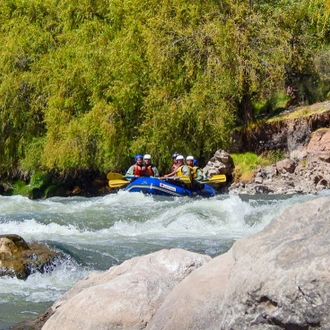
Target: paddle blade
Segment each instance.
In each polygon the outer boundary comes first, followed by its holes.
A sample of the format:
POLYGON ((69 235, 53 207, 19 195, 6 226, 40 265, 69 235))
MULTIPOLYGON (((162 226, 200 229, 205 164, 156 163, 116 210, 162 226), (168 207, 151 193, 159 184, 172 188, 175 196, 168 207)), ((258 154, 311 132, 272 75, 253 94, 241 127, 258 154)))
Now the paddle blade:
POLYGON ((110 180, 125 180, 125 176, 121 175, 123 174, 113 172, 109 172, 107 175, 107 179, 110 180))
POLYGON ((218 183, 225 182, 226 182, 226 175, 222 174, 218 174, 220 175, 214 175, 208 180, 214 182, 220 182, 218 183))
POLYGON ((209 184, 216 183, 222 183, 226 182, 226 175, 222 174, 218 174, 220 175, 214 175, 208 180, 200 182, 201 183, 209 184))
POLYGON ((109 180, 109 186, 112 188, 120 188, 124 186, 129 184, 131 182, 127 180, 116 179, 112 179, 114 180, 109 180))

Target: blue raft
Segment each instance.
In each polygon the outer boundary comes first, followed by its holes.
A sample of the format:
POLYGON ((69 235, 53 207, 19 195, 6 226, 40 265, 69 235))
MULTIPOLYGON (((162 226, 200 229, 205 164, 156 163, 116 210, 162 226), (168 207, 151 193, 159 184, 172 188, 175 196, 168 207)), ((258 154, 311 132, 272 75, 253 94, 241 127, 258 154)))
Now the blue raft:
POLYGON ((165 196, 186 196, 193 197, 198 196, 207 197, 211 197, 216 195, 216 191, 210 186, 206 184, 199 184, 193 185, 190 189, 183 183, 179 181, 175 180, 161 180, 157 178, 149 177, 141 177, 132 180, 124 190, 131 192, 142 192, 148 194, 158 195, 165 196))

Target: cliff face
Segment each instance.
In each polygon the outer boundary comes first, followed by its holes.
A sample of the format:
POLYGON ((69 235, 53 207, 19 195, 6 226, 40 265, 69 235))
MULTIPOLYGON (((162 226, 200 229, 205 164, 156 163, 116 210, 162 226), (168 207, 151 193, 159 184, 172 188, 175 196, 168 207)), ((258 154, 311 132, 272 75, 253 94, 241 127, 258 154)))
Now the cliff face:
POLYGON ((232 146, 231 153, 246 152, 250 151, 259 154, 271 150, 282 150, 288 152, 288 154, 305 146, 309 143, 313 132, 321 128, 330 127, 330 100, 322 103, 318 103, 311 106, 298 108, 294 110, 283 112, 279 117, 261 121, 255 125, 246 129, 234 130, 232 137, 232 146))

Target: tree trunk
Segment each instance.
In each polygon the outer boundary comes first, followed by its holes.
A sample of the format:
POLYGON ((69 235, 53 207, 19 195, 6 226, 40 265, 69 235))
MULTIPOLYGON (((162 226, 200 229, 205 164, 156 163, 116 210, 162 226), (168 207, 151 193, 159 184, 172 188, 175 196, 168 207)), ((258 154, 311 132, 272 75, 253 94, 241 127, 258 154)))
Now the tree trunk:
POLYGON ((246 126, 250 123, 254 122, 255 120, 254 114, 253 111, 253 107, 251 99, 251 95, 249 93, 245 93, 242 98, 238 106, 238 124, 246 126))

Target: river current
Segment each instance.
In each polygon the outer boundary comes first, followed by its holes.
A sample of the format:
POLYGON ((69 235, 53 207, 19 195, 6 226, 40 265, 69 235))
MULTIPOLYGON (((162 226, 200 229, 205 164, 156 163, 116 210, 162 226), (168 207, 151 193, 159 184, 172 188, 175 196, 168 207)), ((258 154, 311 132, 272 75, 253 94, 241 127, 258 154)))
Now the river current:
MULTIPOLYGON (((0 277, 0 330, 27 319, 34 319, 52 305, 54 301, 73 286, 75 282, 95 271, 104 271, 133 257, 147 254, 165 248, 182 248, 214 257, 227 251, 237 239, 259 231, 265 227, 274 217, 279 215, 288 207, 318 197, 314 195, 263 195, 253 196, 221 195, 206 199, 194 199, 182 197, 170 198, 147 196, 141 193, 120 192, 97 198, 63 198, 57 197, 44 200, 30 200, 22 196, 0 197, 0 234, 18 234, 28 242, 33 241, 47 243, 51 248, 56 249, 65 254, 66 260, 57 266, 54 271, 44 274, 37 273, 31 275, 25 281, 7 277, 0 277)), ((324 191, 319 195, 330 195, 330 191, 324 191)))

